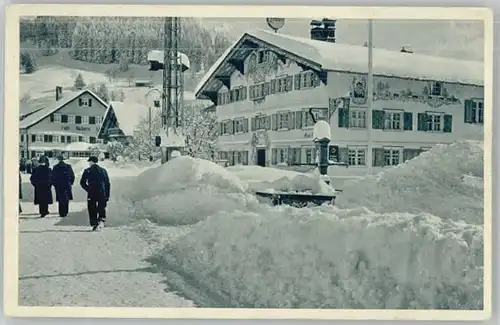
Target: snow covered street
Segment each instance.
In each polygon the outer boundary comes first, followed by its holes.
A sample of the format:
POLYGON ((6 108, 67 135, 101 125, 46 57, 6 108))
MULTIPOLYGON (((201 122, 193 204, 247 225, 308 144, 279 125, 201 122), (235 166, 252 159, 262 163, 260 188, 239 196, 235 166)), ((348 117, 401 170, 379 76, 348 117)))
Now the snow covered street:
MULTIPOLYGON (((150 264, 144 261, 151 253, 152 248, 134 231, 126 227, 108 228, 101 232, 90 232, 90 226, 54 226, 61 219, 53 214, 41 220, 37 214, 29 214, 37 208, 29 202, 24 202, 20 225, 19 304, 23 306, 71 306, 114 307, 188 307, 193 306, 192 302, 168 291, 162 274, 158 273, 150 264), (91 244, 95 249, 88 248, 91 244)), ((84 209, 84 202, 75 202, 70 206, 73 212, 84 209)), ((80 217, 87 218, 83 212, 80 217)), ((52 206, 52 213, 56 206, 52 206)))

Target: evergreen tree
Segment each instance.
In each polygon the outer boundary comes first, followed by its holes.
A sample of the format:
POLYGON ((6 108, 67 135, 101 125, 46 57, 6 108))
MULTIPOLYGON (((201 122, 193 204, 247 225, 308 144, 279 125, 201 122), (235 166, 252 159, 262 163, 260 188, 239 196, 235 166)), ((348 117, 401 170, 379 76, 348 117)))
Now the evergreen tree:
POLYGON ((20 63, 22 67, 23 67, 26 74, 30 74, 36 71, 37 67, 35 56, 31 53, 27 51, 20 53, 20 63))
POLYGON ((74 88, 80 90, 84 89, 86 85, 86 84, 81 73, 79 73, 75 80, 74 84, 74 88))

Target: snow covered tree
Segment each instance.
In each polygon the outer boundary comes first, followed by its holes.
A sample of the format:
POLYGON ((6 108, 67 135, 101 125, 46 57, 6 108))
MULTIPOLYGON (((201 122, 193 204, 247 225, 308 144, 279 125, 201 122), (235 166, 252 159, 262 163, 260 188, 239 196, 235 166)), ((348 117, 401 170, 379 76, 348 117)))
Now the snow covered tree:
POLYGON ((98 144, 91 144, 88 149, 91 156, 100 157, 98 156, 102 153, 101 152, 100 148, 98 144))
POLYGON ((125 99, 125 94, 123 90, 121 89, 117 89, 119 90, 115 90, 111 91, 110 96, 110 100, 113 101, 123 102, 125 99))
POLYGON ((119 156, 123 153, 124 148, 122 144, 123 143, 121 143, 117 141, 109 141, 107 145, 107 150, 110 156, 110 159, 114 162, 116 162, 119 156))
POLYGON ((210 160, 215 159, 215 148, 217 137, 217 120, 214 113, 206 112, 203 110, 204 106, 196 105, 185 106, 184 111, 184 129, 186 140, 185 154, 194 157, 210 160))
POLYGON ((143 116, 139 121, 134 131, 134 136, 127 146, 124 151, 124 155, 132 159, 148 159, 151 154, 153 161, 161 157, 161 151, 159 147, 154 146, 152 139, 150 137, 150 132, 152 137, 159 135, 162 128, 161 109, 157 109, 152 112, 151 123, 150 127, 148 116, 143 116))
POLYGON ((79 73, 75 80, 74 84, 74 88, 79 90, 83 90, 81 89, 85 88, 86 84, 81 73, 79 73))
POLYGON ((93 83, 95 84, 90 84, 88 87, 88 89, 95 93, 98 96, 104 101, 107 102, 109 102, 110 98, 110 94, 108 89, 105 83, 101 83, 99 84, 93 83))

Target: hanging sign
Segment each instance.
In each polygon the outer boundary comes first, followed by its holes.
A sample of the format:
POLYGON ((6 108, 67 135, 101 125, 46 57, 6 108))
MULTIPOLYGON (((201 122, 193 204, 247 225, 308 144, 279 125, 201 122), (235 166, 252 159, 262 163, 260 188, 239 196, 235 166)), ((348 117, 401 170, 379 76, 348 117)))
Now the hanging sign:
POLYGON ((276 32, 284 26, 285 20, 284 18, 268 17, 270 18, 266 18, 266 19, 268 26, 276 32))

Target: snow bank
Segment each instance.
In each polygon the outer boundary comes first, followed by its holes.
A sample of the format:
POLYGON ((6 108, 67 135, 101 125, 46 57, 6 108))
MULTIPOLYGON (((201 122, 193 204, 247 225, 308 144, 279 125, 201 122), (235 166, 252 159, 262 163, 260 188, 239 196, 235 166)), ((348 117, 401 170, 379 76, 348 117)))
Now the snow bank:
POLYGON ((229 301, 232 307, 255 308, 350 308, 451 309, 482 309, 483 227, 442 219, 424 213, 415 215, 390 213, 378 214, 363 208, 340 210, 330 206, 297 209, 283 206, 270 209, 265 213, 221 213, 195 225, 187 235, 166 245, 161 257, 165 267, 176 265, 200 285, 229 301))
POLYGON ((192 224, 204 219, 208 216, 224 211, 232 211, 242 209, 246 210, 253 206, 257 207, 258 203, 253 195, 248 192, 248 185, 236 176, 220 166, 207 160, 197 159, 185 156, 181 156, 157 167, 145 171, 130 182, 130 187, 121 198, 117 199, 115 205, 109 205, 110 214, 127 213, 132 214, 125 218, 129 220, 135 218, 148 219, 162 225, 179 225, 192 224))
POLYGON ((303 173, 290 170, 285 170, 276 168, 256 166, 246 166, 241 165, 237 166, 232 166, 225 169, 229 171, 234 174, 240 179, 247 182, 252 182, 273 181, 283 177, 287 177, 291 178, 298 175, 302 175, 303 173))
POLYGON ((332 194, 334 190, 323 181, 319 175, 311 174, 299 174, 292 177, 282 177, 274 181, 268 182, 257 182, 250 184, 251 188, 257 191, 257 190, 269 192, 277 191, 278 192, 297 192, 315 194, 332 194))
MULTIPOLYGON (((100 166, 106 169, 110 178, 127 177, 137 176, 146 170, 154 167, 159 165, 159 163, 146 161, 140 162, 134 161, 130 162, 126 161, 118 161, 114 163, 110 160, 100 161, 99 164, 100 166)), ((74 172, 77 177, 80 177, 85 169, 89 167, 88 160, 84 158, 76 161, 72 165, 74 172)))
POLYGON ((337 197, 336 204, 342 208, 366 207, 380 213, 387 212, 408 212, 412 213, 427 212, 442 218, 450 218, 454 220, 464 220, 469 223, 483 224, 484 216, 484 192, 483 187, 473 187, 464 183, 462 175, 483 178, 483 141, 461 141, 448 145, 438 146, 403 164, 386 170, 374 176, 368 176, 343 188, 343 193, 337 197))

